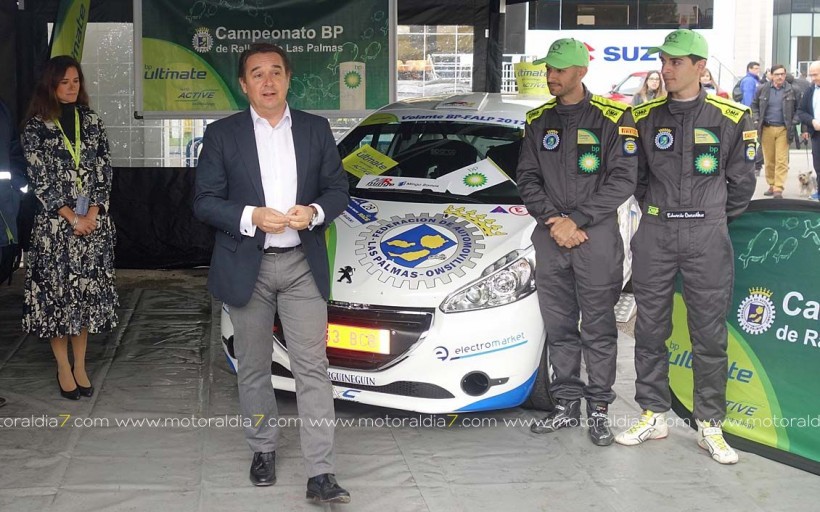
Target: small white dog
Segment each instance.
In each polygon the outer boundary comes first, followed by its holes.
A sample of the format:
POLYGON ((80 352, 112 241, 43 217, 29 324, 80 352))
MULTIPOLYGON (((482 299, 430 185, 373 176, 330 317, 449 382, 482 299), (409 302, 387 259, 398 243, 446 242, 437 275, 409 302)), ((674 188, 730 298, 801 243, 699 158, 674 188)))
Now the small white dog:
POLYGON ((805 172, 807 173, 800 173, 798 176, 798 180, 800 184, 800 195, 803 197, 808 197, 817 191, 817 178, 811 173, 805 172))

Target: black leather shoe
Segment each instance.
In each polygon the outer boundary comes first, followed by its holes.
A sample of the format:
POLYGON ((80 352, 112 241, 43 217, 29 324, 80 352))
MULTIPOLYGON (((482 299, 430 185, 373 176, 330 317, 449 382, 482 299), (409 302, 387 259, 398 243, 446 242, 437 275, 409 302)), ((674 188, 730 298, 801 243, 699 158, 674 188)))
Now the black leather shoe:
POLYGON ((531 425, 531 432, 538 434, 551 433, 566 427, 576 427, 580 425, 580 399, 573 400, 559 399, 553 410, 546 417, 541 420, 536 422, 531 425))
MULTIPOLYGON (((86 387, 82 386, 77 383, 77 387, 81 396, 86 397, 92 397, 94 391, 93 386, 86 387)), ((73 373, 74 370, 72 366, 72 376, 74 376, 73 373)), ((75 379, 75 384, 76 382, 76 377, 74 377, 75 379)))
POLYGON ((250 481, 256 486, 270 486, 276 483, 275 464, 275 452, 255 452, 250 469, 250 481))
POLYGON ((79 386, 72 390, 68 391, 63 390, 59 380, 59 373, 57 373, 58 388, 60 389, 60 393, 62 397, 72 400, 79 400, 80 394, 79 386))
POLYGON ((609 427, 608 410, 608 404, 601 402, 591 402, 587 401, 588 434, 591 440, 596 446, 607 446, 613 444, 614 437, 609 427))
POLYGON ((306 499, 311 499, 317 502, 326 503, 350 503, 350 495, 348 491, 338 485, 334 474, 326 473, 309 478, 307 484, 306 499))

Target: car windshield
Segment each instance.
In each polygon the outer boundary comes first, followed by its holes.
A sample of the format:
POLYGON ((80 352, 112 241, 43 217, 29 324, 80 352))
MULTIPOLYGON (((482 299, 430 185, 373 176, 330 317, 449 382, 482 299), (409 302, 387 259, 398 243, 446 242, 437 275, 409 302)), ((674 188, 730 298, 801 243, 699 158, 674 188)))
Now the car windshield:
POLYGON ((645 76, 630 75, 616 88, 617 92, 626 95, 634 95, 642 87, 644 80, 645 76))
POLYGON ((520 126, 427 120, 423 121, 395 122, 367 124, 357 127, 339 142, 338 146, 349 181, 351 194, 358 197, 374 199, 417 202, 444 203, 452 202, 520 204, 521 200, 515 185, 515 173, 523 132, 520 126))

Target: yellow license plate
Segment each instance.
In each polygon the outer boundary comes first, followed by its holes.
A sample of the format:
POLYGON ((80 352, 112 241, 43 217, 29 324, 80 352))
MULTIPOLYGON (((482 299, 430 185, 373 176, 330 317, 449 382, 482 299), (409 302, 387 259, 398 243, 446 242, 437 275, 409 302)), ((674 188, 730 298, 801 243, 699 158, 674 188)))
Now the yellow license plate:
POLYGON ((330 323, 328 327, 327 347, 373 353, 386 354, 390 354, 390 334, 388 330, 357 327, 348 326, 330 323))

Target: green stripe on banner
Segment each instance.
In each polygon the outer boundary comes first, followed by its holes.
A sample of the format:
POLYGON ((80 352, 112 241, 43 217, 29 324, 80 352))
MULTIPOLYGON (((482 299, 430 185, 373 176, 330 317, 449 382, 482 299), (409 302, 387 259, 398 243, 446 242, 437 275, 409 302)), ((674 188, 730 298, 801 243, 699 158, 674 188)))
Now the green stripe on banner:
POLYGON ((335 260, 337 245, 337 235, 336 224, 334 220, 330 225, 325 232, 325 236, 327 248, 330 280, 330 293, 329 300, 332 300, 333 294, 334 277, 335 260))
POLYGON ((57 17, 52 34, 51 57, 63 55, 70 55, 78 61, 82 60, 83 47, 85 34, 90 8, 90 0, 61 0, 57 17))

